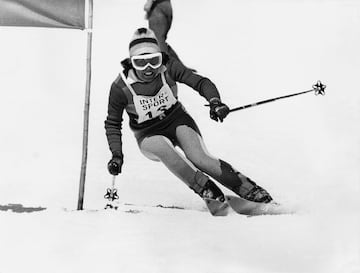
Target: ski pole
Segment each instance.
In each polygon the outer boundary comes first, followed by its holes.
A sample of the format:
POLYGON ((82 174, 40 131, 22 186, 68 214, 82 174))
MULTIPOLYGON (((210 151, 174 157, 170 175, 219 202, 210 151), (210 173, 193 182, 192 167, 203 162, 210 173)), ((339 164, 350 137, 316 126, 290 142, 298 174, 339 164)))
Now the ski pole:
POLYGON ((114 174, 112 177, 112 190, 114 190, 115 186, 116 177, 114 174))
POLYGON ((116 177, 114 174, 112 177, 112 181, 111 188, 108 188, 106 194, 105 193, 104 198, 108 200, 110 202, 106 205, 105 209, 109 208, 113 208, 117 209, 118 208, 111 203, 117 199, 119 199, 119 197, 117 193, 117 188, 115 188, 115 185, 116 177))
POLYGON ((234 112, 240 110, 241 110, 252 107, 271 102, 278 100, 295 96, 311 92, 315 92, 315 95, 325 95, 325 91, 326 85, 322 84, 320 80, 315 84, 313 85, 311 90, 304 91, 287 95, 277 97, 257 102, 242 106, 231 109, 230 108, 230 112, 234 112))
MULTIPOLYGON (((241 106, 232 109, 231 108, 229 112, 233 112, 245 109, 267 103, 282 99, 291 97, 307 93, 311 92, 315 92, 315 95, 325 95, 325 91, 326 85, 324 85, 320 80, 315 84, 313 85, 311 90, 304 91, 287 95, 277 97, 249 104, 241 106)), ((208 106, 210 105, 205 105, 208 106)))

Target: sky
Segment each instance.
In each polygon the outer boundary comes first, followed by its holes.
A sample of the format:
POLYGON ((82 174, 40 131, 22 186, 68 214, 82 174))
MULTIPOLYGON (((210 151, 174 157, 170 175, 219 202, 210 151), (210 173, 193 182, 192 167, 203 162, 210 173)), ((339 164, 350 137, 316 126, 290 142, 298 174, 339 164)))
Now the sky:
POLYGON ((265 99, 308 90, 319 80, 328 86, 326 96, 302 95, 230 114, 223 123, 216 123, 209 118, 205 100, 187 86, 179 85, 179 99, 197 122, 210 152, 228 162, 271 192, 277 201, 298 209, 296 215, 252 217, 248 218, 233 214, 225 218, 215 218, 204 212, 204 203, 160 164, 146 159, 139 151, 125 116, 123 134, 125 161, 122 174, 116 178, 121 207, 115 212, 103 211, 105 190, 111 185, 111 176, 107 173, 106 165, 111 155, 108 149, 104 129, 109 89, 120 70, 120 61, 127 56, 129 41, 135 29, 146 25, 141 0, 101 1, 94 0, 94 17, 89 142, 84 211, 76 211, 81 161, 86 59, 86 31, 56 29, 0 27, 0 152, 0 273, 19 272, 48 272, 50 266, 56 272, 96 272, 121 268, 125 272, 177 272, 358 272, 360 265, 359 207, 360 157, 359 110, 360 36, 360 5, 355 1, 256 1, 172 0, 175 18, 167 40, 185 63, 213 81, 219 89, 223 101, 232 108, 265 99), (172 210, 152 208, 158 204, 183 207, 187 210, 172 210), (127 213, 130 202, 139 213, 127 213))

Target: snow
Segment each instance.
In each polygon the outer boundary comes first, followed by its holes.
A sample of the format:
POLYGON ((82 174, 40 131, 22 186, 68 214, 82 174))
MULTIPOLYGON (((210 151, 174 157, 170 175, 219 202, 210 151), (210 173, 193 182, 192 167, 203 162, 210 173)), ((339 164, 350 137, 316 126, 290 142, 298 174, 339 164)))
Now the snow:
POLYGON ((213 217, 205 211, 203 202, 172 175, 159 163, 149 161, 141 155, 125 120, 124 124, 125 162, 123 172, 116 181, 121 204, 130 203, 136 206, 122 205, 118 211, 105 211, 103 195, 112 182, 105 166, 110 157, 103 128, 106 112, 109 87, 118 74, 121 59, 126 57, 128 42, 135 28, 146 25, 142 10, 143 0, 109 0, 94 2, 94 21, 89 149, 84 211, 76 211, 80 173, 85 79, 86 32, 75 30, 0 27, 0 125, 0 273, 45 272, 122 272, 175 273, 179 272, 216 273, 248 272, 253 273, 273 272, 296 273, 360 273, 360 222, 359 215, 360 151, 359 142, 360 100, 358 76, 360 72, 360 30, 360 4, 356 1, 213 1, 173 1, 174 21, 168 40, 188 66, 193 67, 216 83, 225 102, 234 107, 269 98, 307 90, 319 79, 327 85, 326 96, 304 95, 233 113, 221 125, 210 120, 203 99, 184 85, 179 85, 180 99, 197 122, 211 153, 229 162, 270 191, 277 201, 297 209, 298 213, 291 215, 248 217, 232 214, 226 217, 213 217), (184 210, 153 207, 158 205, 186 207, 184 210))

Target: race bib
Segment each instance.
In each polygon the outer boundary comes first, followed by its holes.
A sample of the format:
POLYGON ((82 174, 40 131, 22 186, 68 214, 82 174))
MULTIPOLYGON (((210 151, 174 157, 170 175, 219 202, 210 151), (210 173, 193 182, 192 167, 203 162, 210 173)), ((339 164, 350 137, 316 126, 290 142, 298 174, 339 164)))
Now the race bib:
POLYGON ((138 95, 133 97, 135 108, 138 115, 138 124, 154 118, 161 117, 159 118, 165 117, 164 112, 172 107, 177 101, 168 85, 164 85, 155 96, 140 96, 138 95))

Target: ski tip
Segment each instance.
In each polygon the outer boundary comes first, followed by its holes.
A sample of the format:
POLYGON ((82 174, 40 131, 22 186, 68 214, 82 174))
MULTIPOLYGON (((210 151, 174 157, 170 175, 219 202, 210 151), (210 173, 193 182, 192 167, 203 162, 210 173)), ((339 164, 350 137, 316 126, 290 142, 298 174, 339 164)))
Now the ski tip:
POLYGON ((288 208, 282 204, 275 201, 268 203, 259 203, 247 200, 240 197, 234 196, 226 196, 226 200, 232 209, 239 214, 250 216, 271 215, 275 215, 294 214, 295 211, 288 208))
POLYGON ((214 216, 224 216, 228 215, 230 207, 228 203, 227 202, 223 202, 216 200, 212 199, 204 198, 204 200, 210 213, 214 216))

